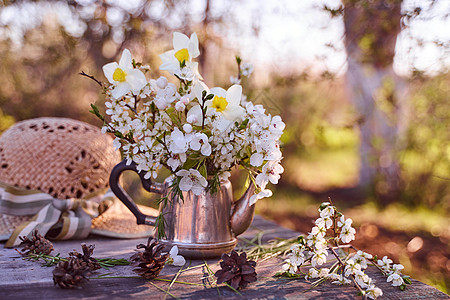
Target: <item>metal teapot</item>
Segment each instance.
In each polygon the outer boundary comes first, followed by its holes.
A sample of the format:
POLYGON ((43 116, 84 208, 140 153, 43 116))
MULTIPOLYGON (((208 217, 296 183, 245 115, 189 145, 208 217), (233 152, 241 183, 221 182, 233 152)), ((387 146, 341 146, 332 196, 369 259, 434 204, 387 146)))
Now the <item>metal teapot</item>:
MULTIPOLYGON (((183 192, 184 201, 175 197, 165 208, 160 207, 167 223, 165 227, 166 238, 160 241, 170 247, 177 244, 180 254, 188 258, 203 258, 218 257, 223 253, 230 252, 237 244, 236 236, 244 232, 250 225, 253 220, 255 205, 249 205, 249 201, 254 192, 254 185, 251 184, 242 197, 238 201, 233 201, 231 184, 228 180, 221 183, 220 189, 214 194, 204 192, 198 196, 190 192, 183 192)), ((115 166, 111 172, 109 183, 112 191, 128 208, 137 217, 137 224, 155 225, 156 217, 143 214, 133 201, 119 184, 120 175, 126 170, 130 170, 139 174, 143 186, 145 190, 159 194, 163 197, 169 195, 170 178, 163 183, 157 183, 145 178, 143 172, 139 173, 134 162, 127 166, 125 160, 115 166)))

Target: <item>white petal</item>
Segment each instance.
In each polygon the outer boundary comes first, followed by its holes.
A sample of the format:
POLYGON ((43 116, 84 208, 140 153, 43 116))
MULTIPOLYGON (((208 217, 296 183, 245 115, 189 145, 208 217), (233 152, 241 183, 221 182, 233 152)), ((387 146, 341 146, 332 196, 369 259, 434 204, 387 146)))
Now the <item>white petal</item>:
POLYGON ((230 126, 232 122, 223 117, 220 117, 215 123, 216 128, 223 132, 230 126))
POLYGON ((240 85, 233 85, 227 90, 226 99, 229 105, 235 106, 240 104, 241 97, 242 93, 242 86, 240 85))
POLYGON ((230 106, 230 103, 227 107, 227 109, 222 112, 225 118, 231 121, 234 121, 238 119, 242 119, 245 114, 245 110, 243 107, 239 106, 230 106))
POLYGON ((250 160, 250 164, 253 166, 258 167, 262 165, 263 161, 263 155, 260 153, 255 153, 251 155, 250 160))
POLYGON ((189 38, 185 35, 181 33, 177 32, 174 32, 173 35, 173 46, 176 51, 185 48, 187 49, 189 44, 189 38))
POLYGON ((128 71, 127 76, 127 81, 131 86, 133 93, 139 93, 139 92, 147 83, 147 81, 143 72, 137 69, 133 69, 128 71))
POLYGON ((196 98, 197 98, 200 104, 202 97, 203 90, 204 91, 206 91, 208 95, 210 92, 208 87, 204 82, 200 81, 196 83, 193 88, 193 92, 196 98))
POLYGON ((172 257, 173 259, 173 265, 178 266, 183 266, 185 263, 186 262, 184 257, 180 255, 176 255, 178 256, 172 257))
POLYGON ((215 88, 210 89, 210 93, 215 95, 216 96, 226 98, 227 96, 227 91, 222 88, 218 87, 213 87, 215 88))
POLYGON ((192 189, 190 188, 193 188, 193 184, 192 180, 188 177, 183 177, 180 181, 179 186, 180 190, 184 191, 188 191, 192 189))
POLYGON ((126 94, 131 90, 131 87, 129 83, 125 82, 120 82, 111 92, 111 94, 114 99, 119 99, 126 94))
POLYGON ((123 53, 122 54, 121 58, 119 62, 119 66, 120 66, 123 68, 132 68, 132 57, 130 52, 128 49, 124 49, 123 53))
POLYGON ((113 81, 113 76, 114 72, 119 66, 116 62, 112 62, 103 66, 103 71, 105 76, 108 80, 111 83, 115 83, 114 79, 113 81))
POLYGON ((183 169, 181 170, 179 170, 175 175, 179 176, 183 176, 184 177, 189 175, 191 173, 187 170, 183 169))
POLYGON ((202 155, 207 156, 209 156, 211 153, 211 145, 208 143, 207 143, 203 145, 201 149, 201 151, 202 155))
POLYGON ((199 42, 196 33, 193 33, 190 38, 188 49, 189 53, 191 58, 195 58, 200 55, 199 46, 199 42))
POLYGON ((174 258, 174 257, 178 255, 178 248, 175 244, 175 246, 173 246, 169 252, 170 257, 174 258))
POLYGON ((200 126, 202 125, 202 110, 200 106, 201 105, 197 105, 195 106, 194 106, 188 111, 187 116, 186 118, 188 119, 190 117, 195 117, 196 119, 196 121, 192 124, 200 126))

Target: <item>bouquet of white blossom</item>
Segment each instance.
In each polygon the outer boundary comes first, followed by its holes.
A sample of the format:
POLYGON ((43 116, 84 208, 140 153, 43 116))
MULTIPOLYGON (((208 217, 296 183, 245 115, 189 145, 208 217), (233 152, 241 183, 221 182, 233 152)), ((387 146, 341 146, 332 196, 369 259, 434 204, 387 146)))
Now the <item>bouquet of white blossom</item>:
MULTIPOLYGON (((264 197, 270 197, 273 193, 266 187, 269 182, 277 184, 283 169, 280 163, 282 157, 279 140, 285 126, 280 117, 268 115, 262 105, 255 105, 247 101, 240 84, 234 84, 226 90, 220 87, 208 88, 198 71, 198 63, 192 60, 200 55, 197 34, 193 34, 189 37, 176 31, 173 36, 173 49, 160 55, 162 62, 160 69, 167 71, 174 76, 172 81, 164 77, 147 80, 148 67, 136 62, 132 57, 130 51, 125 49, 119 62, 108 63, 102 69, 109 83, 103 84, 87 74, 81 74, 92 78, 103 87, 106 95, 106 118, 100 114, 98 109, 92 104, 93 112, 104 121, 103 132, 112 132, 115 136, 114 145, 121 150, 128 164, 135 162, 138 172, 145 172, 145 178, 155 178, 159 169, 164 166, 175 176, 172 187, 181 196, 181 191, 192 191, 196 196, 205 191, 216 192, 221 181, 229 178, 232 167, 239 166, 246 170, 257 191, 251 198, 251 204, 264 197)), ((235 83, 239 83, 241 76, 250 75, 252 68, 249 64, 241 64, 241 60, 237 57, 239 75, 230 79, 235 83)))

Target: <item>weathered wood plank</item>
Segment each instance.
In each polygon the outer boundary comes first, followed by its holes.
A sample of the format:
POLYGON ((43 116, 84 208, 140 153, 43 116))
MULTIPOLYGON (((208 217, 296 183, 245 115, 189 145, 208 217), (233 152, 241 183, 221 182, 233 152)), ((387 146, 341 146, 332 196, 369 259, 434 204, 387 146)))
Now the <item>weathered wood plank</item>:
MULTIPOLYGON (((1 248, 0 253, 0 299, 77 299, 81 298, 94 299, 117 299, 130 298, 157 299, 172 298, 154 286, 167 290, 170 283, 154 280, 150 282, 140 278, 119 278, 91 279, 82 289, 72 290, 66 290, 53 286, 52 275, 53 268, 40 267, 39 263, 23 260, 15 250, 1 248)), ((281 259, 276 258, 257 264, 258 281, 241 291, 241 295, 224 286, 218 288, 210 286, 202 274, 207 271, 201 267, 191 269, 180 274, 176 280, 198 285, 191 285, 176 283, 170 288, 170 293, 181 299, 216 299, 220 298, 233 299, 355 299, 357 293, 355 288, 350 286, 339 287, 326 283, 312 290, 310 288, 310 282, 303 280, 293 280, 274 278, 273 275, 279 270, 282 263, 281 259)), ((378 286, 383 290, 385 299, 449 299, 448 295, 417 281, 404 292, 390 286, 376 270, 369 270, 370 276, 375 279, 378 286)), ((137 244, 146 242, 145 239, 129 240, 116 240, 99 237, 92 237, 84 242, 97 245, 93 256, 100 257, 130 258, 137 244)), ((259 232, 264 231, 263 242, 276 238, 287 238, 296 237, 298 233, 281 227, 272 222, 256 217, 248 231, 242 235, 249 240, 259 232)), ((54 243, 56 251, 65 256, 74 249, 80 250, 80 241, 63 241, 54 243)), ((93 275, 112 273, 108 276, 136 276, 128 265, 107 270, 101 269, 93 275)), ((179 270, 179 267, 166 266, 158 278, 171 280, 179 270)), ((219 270, 218 259, 212 259, 207 262, 213 271, 219 270)), ((202 265, 203 261, 191 261, 191 266, 202 265)))

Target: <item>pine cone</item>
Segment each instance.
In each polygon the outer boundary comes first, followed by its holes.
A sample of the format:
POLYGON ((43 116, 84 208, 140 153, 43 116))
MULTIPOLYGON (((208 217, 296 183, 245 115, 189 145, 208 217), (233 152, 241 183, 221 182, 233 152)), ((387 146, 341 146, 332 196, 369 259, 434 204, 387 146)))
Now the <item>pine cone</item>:
POLYGON ((217 278, 217 284, 225 282, 235 289, 241 288, 245 288, 249 283, 257 280, 257 275, 255 270, 256 262, 251 260, 247 260, 247 256, 245 252, 244 252, 239 255, 234 249, 229 255, 225 254, 222 255, 222 260, 220 263, 221 270, 219 270, 214 274, 217 278))
POLYGON ((159 243, 157 240, 150 238, 149 237, 147 245, 141 244, 137 245, 137 249, 142 249, 143 247, 144 251, 135 253, 130 259, 132 261, 131 266, 136 266, 139 267, 132 270, 137 273, 141 276, 147 279, 151 279, 156 278, 164 267, 165 263, 169 256, 169 252, 162 252, 164 245, 159 243))
POLYGON ((48 255, 54 250, 53 245, 50 241, 46 239, 35 230, 32 234, 32 238, 31 239, 26 236, 23 236, 19 237, 22 241, 19 247, 24 247, 22 250, 21 254, 25 256, 31 253, 41 254, 45 254, 48 255))
POLYGON ((100 264, 99 263, 95 258, 91 257, 92 256, 95 245, 91 245, 87 246, 85 243, 81 244, 83 254, 76 252, 78 251, 69 252, 69 256, 73 257, 79 260, 81 265, 86 265, 89 269, 89 270, 93 271, 101 268, 100 264))
POLYGON ((60 261, 56 267, 53 271, 53 280, 55 285, 58 284, 62 288, 78 288, 89 280, 86 276, 90 276, 90 271, 87 265, 82 263, 82 261, 74 257, 69 257, 67 261, 60 261))

